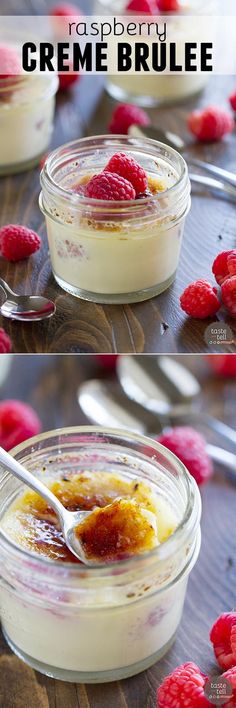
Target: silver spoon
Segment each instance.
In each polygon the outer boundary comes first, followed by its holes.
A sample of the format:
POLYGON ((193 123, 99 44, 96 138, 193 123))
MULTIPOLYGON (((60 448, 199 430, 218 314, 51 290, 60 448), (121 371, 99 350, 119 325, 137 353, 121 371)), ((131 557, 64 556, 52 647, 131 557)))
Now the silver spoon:
MULTIPOLYGON (((154 414, 143 407, 135 401, 129 399, 119 386, 119 384, 114 384, 100 380, 90 380, 81 385, 78 392, 78 398, 80 406, 87 417, 91 422, 105 426, 115 426, 116 428, 127 429, 138 434, 147 435, 155 438, 167 428, 170 422, 167 417, 154 414)), ((230 470, 230 475, 236 482, 236 455, 224 449, 214 445, 207 444, 207 452, 213 461, 230 470)))
POLYGON ((162 142, 179 151, 180 152, 185 152, 187 161, 191 166, 195 166, 217 178, 215 179, 201 175, 191 173, 189 176, 191 181, 211 188, 217 191, 224 192, 230 196, 236 198, 236 174, 212 164, 193 157, 189 154, 187 152, 187 147, 182 139, 177 135, 169 131, 164 131, 153 125, 143 126, 132 125, 128 131, 131 136, 135 138, 145 137, 162 142))
POLYGON ((53 316, 56 310, 55 304, 50 300, 41 296, 32 296, 18 295, 12 291, 6 282, 0 277, 0 287, 5 295, 5 299, 0 308, 1 315, 13 320, 26 321, 38 321, 53 316))
POLYGON ((118 358, 117 372, 121 385, 128 396, 149 410, 155 413, 160 417, 164 415, 175 425, 180 421, 184 424, 192 422, 196 424, 200 422, 205 427, 209 428, 226 440, 236 444, 236 430, 203 411, 193 408, 194 401, 201 392, 200 386, 196 378, 188 369, 171 357, 163 355, 149 357, 125 356, 118 358))
POLYGON ((87 565, 92 565, 85 555, 82 547, 74 532, 76 526, 77 526, 89 516, 93 512, 82 511, 72 512, 68 512, 51 490, 38 479, 14 458, 2 448, 0 446, 0 464, 8 471, 16 477, 22 482, 31 488, 47 501, 58 516, 65 543, 71 552, 81 561, 87 565))

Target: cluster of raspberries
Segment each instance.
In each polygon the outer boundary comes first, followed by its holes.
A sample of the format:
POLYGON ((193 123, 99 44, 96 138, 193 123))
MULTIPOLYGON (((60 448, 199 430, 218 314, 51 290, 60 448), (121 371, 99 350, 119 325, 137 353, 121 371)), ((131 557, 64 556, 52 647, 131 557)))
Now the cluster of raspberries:
POLYGON ((188 285, 180 297, 180 304, 183 311, 193 318, 202 319, 215 315, 220 309, 222 302, 232 316, 236 317, 236 249, 233 250, 224 251, 217 255, 213 263, 212 271, 218 284, 221 288, 221 301, 217 289, 218 288, 212 286, 208 281, 201 279, 194 282, 188 285))
MULTIPOLYGON (((192 662, 188 662, 178 667, 169 675, 165 679, 157 691, 157 702, 158 708, 206 708, 212 706, 212 702, 208 701, 204 690, 209 678, 209 677, 202 673, 198 666, 192 662)), ((220 667, 224 672, 221 677, 222 681, 227 679, 232 688, 232 694, 224 704, 226 708, 236 708, 236 612, 229 613, 224 613, 217 618, 210 631, 210 639, 213 645, 215 655, 220 667)))
POLYGON ((85 192, 85 196, 95 199, 115 201, 132 200, 136 199, 139 195, 144 193, 148 186, 148 180, 147 175, 143 167, 138 164, 135 159, 124 153, 119 152, 113 155, 102 172, 93 176, 86 186, 85 192))

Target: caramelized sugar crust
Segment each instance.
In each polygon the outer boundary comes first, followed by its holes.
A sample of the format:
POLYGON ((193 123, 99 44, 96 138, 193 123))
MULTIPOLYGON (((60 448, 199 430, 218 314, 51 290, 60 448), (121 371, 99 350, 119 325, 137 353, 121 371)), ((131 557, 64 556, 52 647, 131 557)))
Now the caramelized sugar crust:
POLYGON ((96 561, 110 562, 148 551, 157 546, 157 539, 156 526, 151 523, 151 516, 150 512, 145 512, 135 501, 120 499, 102 509, 95 510, 90 517, 89 517, 77 527, 76 534, 82 545, 86 556, 90 559, 96 561))
MULTIPOLYGON (((116 474, 99 472, 94 474, 87 473, 69 474, 64 475, 59 480, 48 482, 48 486, 69 511, 83 510, 88 511, 97 510, 90 522, 83 522, 78 529, 83 531, 86 550, 90 555, 108 561, 132 553, 142 552, 153 547, 155 533, 148 512, 156 516, 158 531, 158 542, 163 542, 173 531, 176 525, 172 515, 168 519, 162 507, 162 500, 157 497, 147 483, 142 481, 125 479, 116 474), (104 509, 103 514, 99 515, 100 509, 104 509)), ((4 519, 4 531, 20 546, 51 559, 64 562, 79 562, 65 545, 56 514, 38 494, 30 490, 17 499, 9 509, 4 519)))

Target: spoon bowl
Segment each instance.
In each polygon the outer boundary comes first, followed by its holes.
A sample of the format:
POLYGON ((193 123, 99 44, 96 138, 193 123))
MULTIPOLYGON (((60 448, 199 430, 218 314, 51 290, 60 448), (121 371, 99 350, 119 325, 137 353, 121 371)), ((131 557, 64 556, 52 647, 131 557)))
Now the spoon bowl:
POLYGON ((70 551, 83 563, 87 565, 94 565, 86 556, 78 538, 75 533, 75 528, 86 518, 92 514, 92 512, 84 511, 69 512, 61 503, 51 490, 14 458, 2 448, 0 446, 0 465, 16 477, 22 482, 39 494, 53 509, 57 515, 59 520, 64 540, 70 551))
POLYGON ((0 287, 4 293, 5 299, 0 308, 1 315, 12 320, 25 321, 37 321, 48 318, 54 315, 56 308, 55 304, 50 300, 41 296, 34 296, 18 295, 12 291, 4 280, 0 278, 0 287))

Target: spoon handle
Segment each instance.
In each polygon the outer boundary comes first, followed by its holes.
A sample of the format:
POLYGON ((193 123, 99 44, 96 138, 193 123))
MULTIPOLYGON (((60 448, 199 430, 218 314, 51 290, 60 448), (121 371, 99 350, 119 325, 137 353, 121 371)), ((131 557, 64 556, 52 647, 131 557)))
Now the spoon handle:
POLYGON ((10 288, 6 282, 1 278, 0 279, 0 286, 4 292, 6 296, 8 295, 15 296, 15 294, 10 288))
POLYGON ((4 449, 0 447, 0 465, 6 470, 12 474, 16 477, 22 482, 28 486, 36 492, 45 499, 58 515, 60 519, 62 519, 66 511, 62 504, 46 485, 45 485, 8 453, 4 449))
POLYGON ((236 201, 236 187, 231 184, 209 177, 203 175, 190 173, 189 175, 191 182, 196 183, 222 193, 224 193, 232 197, 236 201))
POLYGON ((189 156, 188 162, 192 165, 198 167, 211 174, 225 181, 231 185, 231 186, 236 187, 236 174, 227 170, 207 162, 189 156))

